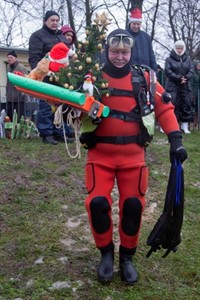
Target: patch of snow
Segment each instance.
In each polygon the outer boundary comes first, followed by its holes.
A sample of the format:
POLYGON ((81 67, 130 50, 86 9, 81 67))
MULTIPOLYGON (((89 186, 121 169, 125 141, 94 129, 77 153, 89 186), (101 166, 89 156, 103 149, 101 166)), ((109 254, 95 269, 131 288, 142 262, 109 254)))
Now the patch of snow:
POLYGON ((34 282, 34 281, 35 280, 31 279, 26 283, 26 287, 27 289, 33 286, 34 282))
POLYGON ((61 239, 60 242, 66 246, 71 246, 71 245, 76 243, 76 241, 71 239, 61 239))
POLYGON ((80 219, 76 220, 73 220, 76 218, 74 217, 71 218, 70 217, 66 223, 66 226, 69 228, 75 228, 79 226, 81 222, 80 219))
POLYGON ((64 210, 68 210, 68 205, 62 205, 62 209, 64 210))
POLYGON ((43 264, 44 263, 43 259, 44 261, 44 257, 41 257, 37 259, 34 263, 35 264, 43 264))
POLYGON ((58 258, 58 260, 59 261, 64 264, 68 261, 68 258, 66 257, 62 257, 58 258))
POLYGON ((65 288, 70 288, 71 286, 72 285, 68 282, 64 281, 60 281, 53 283, 53 285, 48 289, 51 290, 59 290, 65 288))

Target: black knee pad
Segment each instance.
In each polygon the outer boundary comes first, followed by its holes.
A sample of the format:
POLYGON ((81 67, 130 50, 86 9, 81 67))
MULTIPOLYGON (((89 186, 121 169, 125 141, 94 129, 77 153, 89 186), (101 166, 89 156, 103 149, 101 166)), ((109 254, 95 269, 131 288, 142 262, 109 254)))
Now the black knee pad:
POLYGON ((142 206, 140 200, 137 198, 127 198, 124 203, 122 213, 122 219, 121 226, 124 233, 130 236, 133 236, 137 234, 140 227, 141 218, 142 212, 142 206))
POLYGON ((111 209, 111 208, 108 201, 105 197, 99 197, 101 196, 93 198, 90 204, 90 208, 92 223, 93 228, 96 232, 100 234, 104 233, 109 230, 110 226, 111 223, 109 214, 108 213, 111 209))

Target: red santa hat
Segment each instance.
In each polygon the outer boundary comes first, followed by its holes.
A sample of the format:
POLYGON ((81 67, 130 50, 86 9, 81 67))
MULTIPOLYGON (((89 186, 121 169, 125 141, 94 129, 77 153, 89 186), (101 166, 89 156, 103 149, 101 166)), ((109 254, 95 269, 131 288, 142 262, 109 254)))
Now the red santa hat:
POLYGON ((49 54, 50 66, 49 65, 50 70, 54 72, 58 72, 59 71, 61 67, 64 67, 68 65, 69 61, 69 56, 71 56, 73 55, 73 51, 66 46, 67 45, 62 42, 56 44, 51 50, 49 54))
POLYGON ((130 13, 129 19, 129 23, 134 22, 140 22, 141 24, 142 20, 142 10, 139 8, 133 8, 130 13))
POLYGON ((93 76, 92 78, 92 73, 88 73, 84 76, 84 80, 89 81, 90 79, 92 83, 94 83, 93 76))
POLYGON ((87 73, 84 77, 84 79, 90 78, 91 80, 92 78, 92 74, 91 73, 87 73))

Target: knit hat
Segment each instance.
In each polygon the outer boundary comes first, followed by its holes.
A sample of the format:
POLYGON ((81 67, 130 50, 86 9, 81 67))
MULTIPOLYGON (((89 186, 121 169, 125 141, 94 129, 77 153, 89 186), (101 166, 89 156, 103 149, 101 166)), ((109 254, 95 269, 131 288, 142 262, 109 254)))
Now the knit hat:
POLYGON ((11 55, 12 56, 17 57, 17 55, 15 51, 13 50, 11 50, 7 55, 7 56, 11 55))
POLYGON ((62 26, 61 30, 63 34, 63 35, 68 32, 70 32, 74 35, 72 37, 72 41, 70 45, 71 47, 72 43, 73 45, 76 39, 76 35, 73 29, 68 25, 63 25, 65 26, 62 26))
POLYGON ((44 18, 44 22, 46 22, 49 17, 54 16, 54 15, 59 17, 60 18, 59 14, 57 12, 50 10, 48 11, 47 11, 44 18))
POLYGON ((69 62, 69 56, 71 56, 73 55, 73 51, 68 48, 63 42, 59 42, 61 43, 56 44, 51 50, 49 54, 50 66, 49 65, 50 70, 54 72, 58 72, 62 66, 62 68, 63 68, 67 66, 69 62))
POLYGON ((142 21, 142 10, 140 8, 136 7, 137 8, 133 8, 130 12, 129 21, 129 23, 133 22, 137 22, 141 23, 142 21))
POLYGON ((185 41, 179 40, 175 42, 174 45, 174 50, 176 53, 176 54, 180 55, 180 56, 184 54, 186 50, 186 46, 184 42, 185 41), (179 47, 183 48, 182 52, 179 54, 177 53, 176 48, 178 48, 179 47))

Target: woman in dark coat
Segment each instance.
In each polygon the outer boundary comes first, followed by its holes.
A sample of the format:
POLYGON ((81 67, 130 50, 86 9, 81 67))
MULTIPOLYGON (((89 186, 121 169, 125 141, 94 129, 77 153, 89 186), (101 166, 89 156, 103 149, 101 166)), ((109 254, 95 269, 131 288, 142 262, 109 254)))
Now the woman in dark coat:
POLYGON ((188 124, 192 119, 192 92, 191 85, 190 81, 194 74, 194 68, 193 63, 191 59, 187 53, 185 43, 181 40, 175 42, 174 49, 170 52, 170 56, 166 59, 165 66, 165 70, 166 80, 165 87, 166 91, 170 93, 172 97, 172 102, 175 107, 175 112, 177 119, 180 123, 181 128, 184 133, 190 133, 188 128, 188 124))
POLYGON ((194 125, 195 126, 199 125, 200 121, 200 108, 199 110, 200 104, 200 61, 195 60, 193 63, 194 65, 194 75, 192 80, 193 98, 195 108, 194 125))

